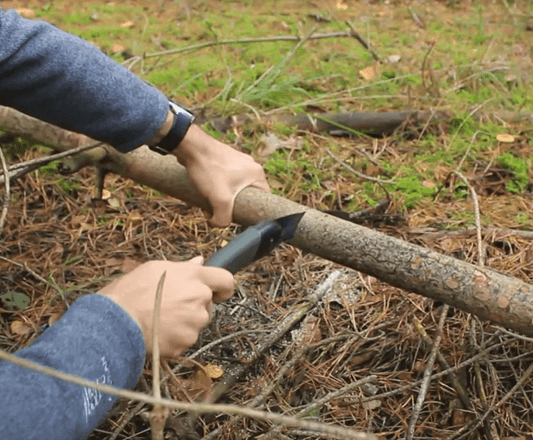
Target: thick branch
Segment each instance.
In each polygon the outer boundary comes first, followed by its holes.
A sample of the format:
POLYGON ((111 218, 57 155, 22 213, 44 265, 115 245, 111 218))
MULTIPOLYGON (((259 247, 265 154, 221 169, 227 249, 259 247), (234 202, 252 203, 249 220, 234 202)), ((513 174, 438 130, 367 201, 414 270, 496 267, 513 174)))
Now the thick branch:
MULTIPOLYGON (((246 225, 296 212, 307 211, 291 243, 303 250, 373 276, 387 283, 453 306, 527 335, 533 335, 533 286, 517 279, 486 268, 479 268, 473 265, 427 249, 305 207, 275 195, 262 192, 253 188, 247 188, 238 195, 235 205, 234 218, 236 222, 246 225)), ((208 207, 206 200, 200 196, 188 179, 186 172, 176 161, 174 157, 164 157, 151 152, 146 146, 124 156, 110 149, 105 158, 99 161, 99 166, 202 208, 208 207)), ((34 140, 41 130, 32 125, 34 140)), ((65 134, 62 139, 71 138, 75 134, 65 134)), ((73 140, 72 146, 77 146, 78 142, 73 140)))

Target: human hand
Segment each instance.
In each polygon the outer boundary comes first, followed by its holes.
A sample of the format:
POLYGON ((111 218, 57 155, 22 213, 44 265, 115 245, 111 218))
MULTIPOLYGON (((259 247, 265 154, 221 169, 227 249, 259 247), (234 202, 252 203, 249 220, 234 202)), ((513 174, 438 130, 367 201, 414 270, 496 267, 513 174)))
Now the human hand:
POLYGON ((148 354, 152 352, 152 328, 154 304, 157 286, 162 275, 166 270, 166 275, 162 293, 159 330, 159 344, 161 356, 168 358, 176 357, 195 343, 202 328, 209 322, 212 303, 227 299, 233 294, 234 280, 230 272, 220 268, 204 267, 202 257, 198 257, 186 262, 153 261, 143 264, 100 290, 102 294, 107 296, 128 312, 141 328, 148 354))
POLYGON ((270 191, 262 166, 253 160, 251 156, 237 151, 229 146, 211 137, 197 126, 193 125, 174 153, 181 164, 185 166, 191 180, 199 191, 208 199, 213 210, 213 215, 210 221, 213 226, 227 226, 233 218, 233 209, 235 198, 240 191, 248 186, 252 186, 268 192, 270 191))

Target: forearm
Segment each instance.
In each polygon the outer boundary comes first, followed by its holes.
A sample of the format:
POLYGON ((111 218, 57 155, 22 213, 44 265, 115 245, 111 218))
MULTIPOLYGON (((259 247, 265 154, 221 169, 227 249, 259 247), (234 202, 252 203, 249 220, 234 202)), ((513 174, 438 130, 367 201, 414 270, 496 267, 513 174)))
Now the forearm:
MULTIPOLYGON (((108 298, 100 295, 89 295, 77 301, 58 322, 44 332, 31 347, 22 350, 16 355, 51 367, 95 381, 123 388, 133 388, 141 373, 144 361, 145 351, 141 330, 123 309, 108 298)), ((0 362, 0 430, 2 438, 32 440, 78 439, 86 437, 101 421, 116 401, 115 397, 101 394, 93 389, 83 388, 4 362, 0 362)))
POLYGON ((79 38, 64 32, 43 22, 24 20, 13 11, 0 11, 0 104, 9 106, 37 118, 109 143, 122 151, 128 151, 145 143, 155 136, 164 123, 168 113, 168 102, 164 95, 109 58, 96 48, 79 38))

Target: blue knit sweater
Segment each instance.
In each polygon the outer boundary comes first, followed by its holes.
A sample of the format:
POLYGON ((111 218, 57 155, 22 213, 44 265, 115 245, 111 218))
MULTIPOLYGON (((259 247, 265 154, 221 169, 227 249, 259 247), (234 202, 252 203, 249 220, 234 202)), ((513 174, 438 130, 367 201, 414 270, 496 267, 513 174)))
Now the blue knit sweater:
MULTIPOLYGON (((140 146, 153 136, 164 121, 169 103, 162 94, 110 59, 88 43, 42 22, 24 20, 13 11, 0 11, 0 105, 8 106, 40 119, 106 142, 125 152, 140 146)), ((140 329, 124 310, 103 295, 87 295, 73 304, 60 321, 47 330, 28 348, 22 350, 16 355, 92 380, 125 388, 133 388, 141 374, 145 355, 145 346, 140 329)), ((107 414, 116 399, 91 389, 79 387, 0 361, 0 438, 14 440, 65 440, 85 438, 107 414)))
POLYGON ((82 133, 98 140, 104 141, 124 152, 129 151, 143 144, 153 136, 164 122, 168 109, 168 100, 158 91, 109 58, 98 49, 81 39, 43 22, 22 19, 15 11, 0 11, 0 104, 17 109, 22 112, 66 129, 82 133))

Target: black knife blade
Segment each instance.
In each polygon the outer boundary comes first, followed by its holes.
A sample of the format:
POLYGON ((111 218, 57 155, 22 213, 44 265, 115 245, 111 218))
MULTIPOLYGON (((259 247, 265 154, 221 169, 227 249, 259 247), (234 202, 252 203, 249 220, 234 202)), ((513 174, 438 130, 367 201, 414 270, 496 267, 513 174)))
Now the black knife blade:
POLYGON ((299 223, 305 212, 301 212, 276 219, 264 221, 247 229, 230 242, 224 247, 214 253, 204 265, 214 267, 220 267, 228 270, 233 274, 260 258, 270 253, 280 243, 293 237, 299 223))

